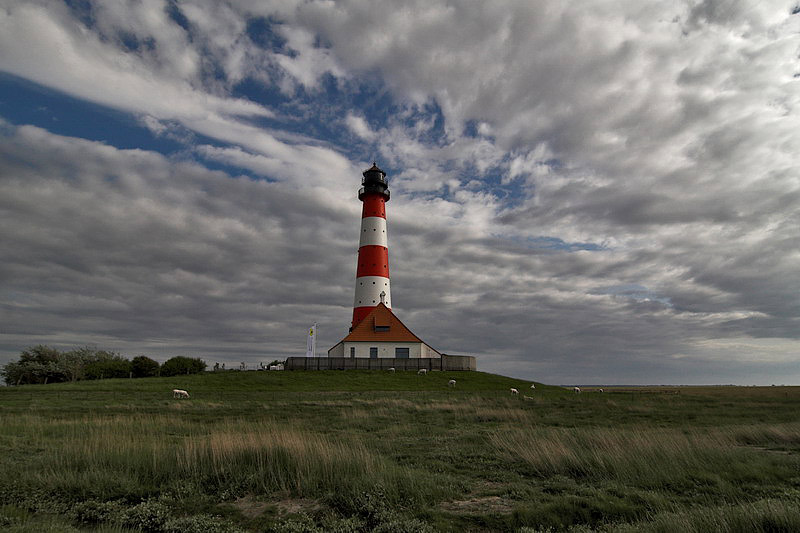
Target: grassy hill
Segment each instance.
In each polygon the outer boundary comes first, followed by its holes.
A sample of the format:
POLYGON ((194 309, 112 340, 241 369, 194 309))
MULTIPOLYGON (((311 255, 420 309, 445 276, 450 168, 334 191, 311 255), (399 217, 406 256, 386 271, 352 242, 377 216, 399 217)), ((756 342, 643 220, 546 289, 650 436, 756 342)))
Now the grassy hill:
MULTIPOLYGON (((176 388, 189 391, 192 399, 184 407, 191 409, 215 407, 221 409, 246 410, 257 404, 270 401, 309 398, 321 395, 343 397, 378 397, 390 392, 400 392, 404 395, 418 395, 420 399, 448 394, 477 393, 507 396, 512 386, 526 394, 532 382, 481 372, 432 372, 424 377, 410 371, 392 373, 377 370, 371 371, 223 371, 165 378, 113 379, 44 385, 32 385, 15 388, 0 388, 0 408, 9 407, 47 408, 59 411, 84 410, 100 407, 106 412, 110 409, 120 408, 124 410, 134 408, 146 411, 159 410, 161 406, 173 405, 171 390, 176 388), (455 389, 446 385, 450 379, 457 379, 455 389)), ((537 384, 541 394, 563 394, 565 389, 537 384)))
POLYGON ((480 372, 431 373, 363 371, 228 372, 176 377, 95 381, 0 389, 0 530, 22 532, 72 531, 229 532, 258 531, 773 531, 800 531, 800 423, 796 420, 800 389, 783 387, 743 388, 618 389, 577 395, 562 388, 543 385, 480 372), (172 388, 189 390, 190 400, 173 400, 172 388), (454 390, 446 386, 450 378, 458 380, 454 390), (520 396, 510 396, 511 386, 520 389, 520 396))
MULTIPOLYGON (((399 371, 395 373, 380 370, 348 371, 231 371, 211 372, 166 378, 116 379, 57 384, 60 391, 86 391, 113 390, 117 391, 158 392, 176 387, 190 388, 217 393, 228 391, 281 391, 290 392, 321 391, 353 392, 370 391, 436 391, 447 390, 448 379, 457 379, 457 389, 467 391, 497 391, 505 393, 509 387, 529 387, 532 382, 481 372, 432 372, 425 376, 420 376, 414 371, 399 371)), ((31 386, 37 390, 49 390, 49 386, 31 386)), ((562 390, 559 386, 548 390, 562 390)))

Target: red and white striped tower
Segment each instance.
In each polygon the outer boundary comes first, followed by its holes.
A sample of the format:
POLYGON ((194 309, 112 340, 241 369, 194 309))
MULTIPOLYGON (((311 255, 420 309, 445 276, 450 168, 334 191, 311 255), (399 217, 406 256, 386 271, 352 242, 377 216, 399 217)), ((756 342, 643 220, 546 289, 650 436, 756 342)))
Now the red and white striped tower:
POLYGON ((357 196, 362 202, 362 216, 357 268, 353 315, 351 330, 360 322, 381 302, 391 309, 387 230, 385 208, 385 203, 389 201, 390 194, 384 172, 374 163, 371 168, 363 172, 362 186, 357 196))

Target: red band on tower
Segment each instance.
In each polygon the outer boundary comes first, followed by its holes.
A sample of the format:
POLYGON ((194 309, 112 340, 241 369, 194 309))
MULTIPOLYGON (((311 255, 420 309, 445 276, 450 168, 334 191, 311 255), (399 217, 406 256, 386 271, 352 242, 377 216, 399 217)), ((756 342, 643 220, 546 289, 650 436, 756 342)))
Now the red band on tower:
POLYGON ((372 245, 366 245, 359 248, 358 257, 357 278, 364 276, 379 276, 389 278, 388 257, 388 247, 372 245))
POLYGON ((362 211, 362 218, 371 217, 377 217, 386 218, 385 211, 385 200, 382 194, 364 194, 362 200, 363 204, 362 211))

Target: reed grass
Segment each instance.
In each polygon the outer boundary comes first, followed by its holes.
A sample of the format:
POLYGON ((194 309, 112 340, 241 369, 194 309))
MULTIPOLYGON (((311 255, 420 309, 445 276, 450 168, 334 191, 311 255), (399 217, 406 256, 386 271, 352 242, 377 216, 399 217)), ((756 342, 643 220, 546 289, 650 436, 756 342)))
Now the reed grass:
MULTIPOLYGON (((532 427, 511 429, 495 432, 490 438, 492 444, 511 459, 522 461, 536 476, 547 477, 559 475, 595 481, 613 481, 650 489, 661 489, 665 487, 709 486, 715 490, 723 490, 726 483, 738 483, 752 479, 778 481, 790 475, 791 468, 773 469, 773 459, 757 451, 740 446, 742 442, 766 444, 788 441, 795 442, 800 426, 791 425, 780 427, 766 426, 684 430, 672 428, 587 428, 573 429, 532 427)), ((797 459, 788 457, 783 460, 793 467, 800 465, 797 459)))
POLYGON ((645 521, 611 527, 606 530, 615 533, 673 533, 677 531, 684 533, 703 533, 714 532, 737 533, 794 533, 800 530, 800 508, 797 501, 786 501, 768 499, 750 502, 702 508, 679 512, 667 512, 659 513, 645 521))
POLYGON ((285 493, 299 497, 318 496, 335 491, 358 493, 378 484, 390 500, 397 503, 426 493, 419 475, 408 472, 371 452, 358 440, 333 439, 270 421, 230 421, 210 427, 196 425, 173 415, 160 416, 104 417, 85 417, 78 420, 47 423, 34 417, 25 417, 27 444, 42 451, 41 460, 33 475, 17 472, 22 476, 55 493, 77 499, 95 498, 108 499, 144 493, 179 482, 192 484, 208 492, 230 495, 249 493, 256 494, 285 493))

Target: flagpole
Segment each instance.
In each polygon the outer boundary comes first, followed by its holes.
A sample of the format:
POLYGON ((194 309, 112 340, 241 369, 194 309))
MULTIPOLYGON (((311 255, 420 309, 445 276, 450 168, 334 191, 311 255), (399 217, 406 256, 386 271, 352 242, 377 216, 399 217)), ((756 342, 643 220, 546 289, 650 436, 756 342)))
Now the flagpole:
POLYGON ((316 321, 313 326, 312 350, 312 357, 316 357, 316 342, 318 331, 318 327, 316 321))
POLYGON ((317 325, 316 321, 309 330, 307 338, 307 348, 306 357, 315 357, 316 349, 317 325))

